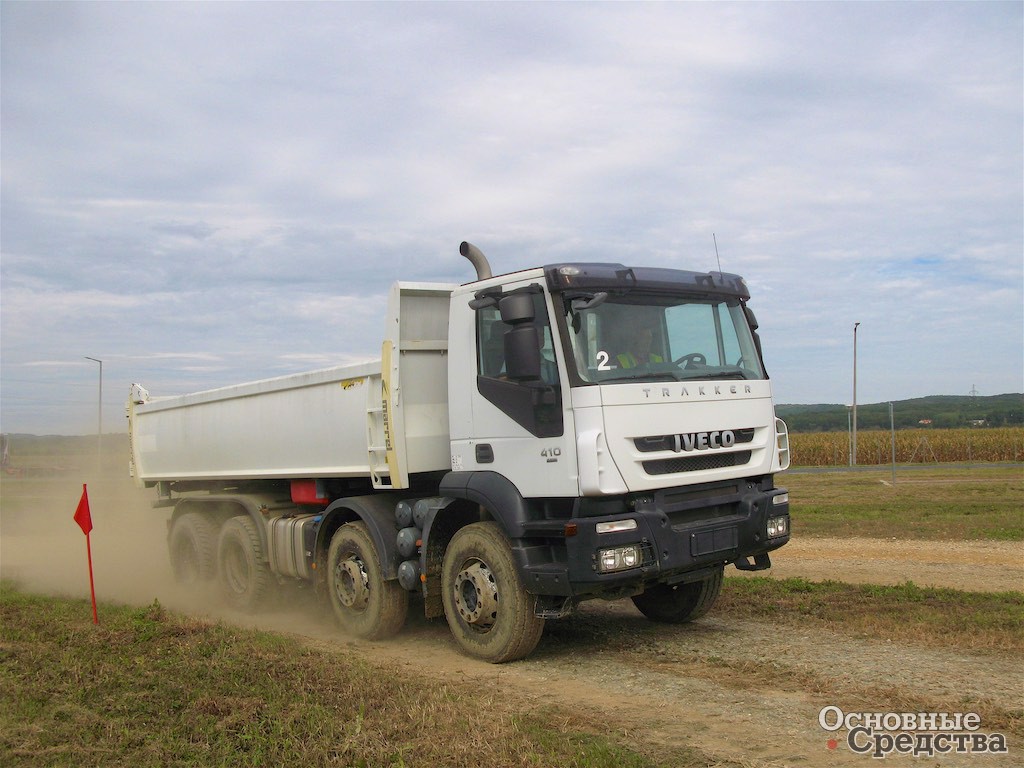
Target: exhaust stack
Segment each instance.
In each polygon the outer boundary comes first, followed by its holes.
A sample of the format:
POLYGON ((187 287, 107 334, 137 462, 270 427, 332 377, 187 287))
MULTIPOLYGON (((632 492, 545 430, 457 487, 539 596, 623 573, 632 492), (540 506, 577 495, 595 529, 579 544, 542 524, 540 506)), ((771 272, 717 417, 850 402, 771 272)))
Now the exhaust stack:
POLYGON ((466 258, 472 263, 476 270, 478 280, 483 280, 492 277, 492 272, 488 261, 485 255, 475 246, 468 242, 463 241, 459 247, 460 254, 466 258))

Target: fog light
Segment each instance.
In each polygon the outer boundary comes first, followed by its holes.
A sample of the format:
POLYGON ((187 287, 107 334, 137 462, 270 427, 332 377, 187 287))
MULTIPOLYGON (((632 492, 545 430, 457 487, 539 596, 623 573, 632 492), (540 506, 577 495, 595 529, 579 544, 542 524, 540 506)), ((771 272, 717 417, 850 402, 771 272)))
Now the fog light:
POLYGON ((773 538, 786 535, 788 531, 788 524, 789 518, 785 516, 769 518, 767 522, 767 534, 769 538, 773 538))
POLYGON ((600 522, 596 524, 596 533, 601 534, 633 530, 637 529, 638 525, 636 519, 627 519, 608 522, 600 522))
POLYGON ((598 571, 604 573, 619 571, 636 567, 640 564, 641 558, 638 544, 627 546, 598 550, 598 571))

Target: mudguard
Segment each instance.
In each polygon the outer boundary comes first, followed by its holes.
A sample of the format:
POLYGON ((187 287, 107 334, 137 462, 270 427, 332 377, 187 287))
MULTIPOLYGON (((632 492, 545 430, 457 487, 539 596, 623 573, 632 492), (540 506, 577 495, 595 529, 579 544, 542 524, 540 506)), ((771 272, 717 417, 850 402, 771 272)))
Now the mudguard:
POLYGON ((445 475, 440 484, 439 492, 443 496, 465 499, 484 506, 502 526, 509 538, 517 540, 526 536, 526 526, 529 519, 529 510, 527 504, 514 484, 502 475, 495 472, 483 471, 451 472, 445 475))
MULTIPOLYGON (((366 524, 375 546, 380 554, 384 580, 393 580, 398 578, 398 567, 401 560, 397 546, 397 536, 398 530, 395 517, 395 505, 406 496, 393 494, 376 494, 376 495, 345 497, 334 501, 323 513, 325 522, 337 515, 341 515, 349 521, 356 517, 366 524)), ((322 540, 318 542, 318 549, 329 547, 330 542, 322 540)), ((323 525, 320 530, 325 531, 333 528, 323 525)))

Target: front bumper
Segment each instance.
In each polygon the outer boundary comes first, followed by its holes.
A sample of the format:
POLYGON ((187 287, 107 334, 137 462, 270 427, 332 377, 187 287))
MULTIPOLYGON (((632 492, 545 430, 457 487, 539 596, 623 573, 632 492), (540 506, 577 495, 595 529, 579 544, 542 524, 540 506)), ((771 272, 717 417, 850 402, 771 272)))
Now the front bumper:
POLYGON ((535 593, 581 598, 637 593, 652 583, 686 581, 688 575, 732 562, 745 571, 769 567, 768 553, 789 541, 789 504, 785 489, 773 487, 771 475, 767 477, 667 489, 623 498, 618 505, 607 499, 596 508, 580 505, 566 527, 564 562, 527 566, 526 588, 535 593), (640 555, 636 566, 602 573, 600 552, 635 545, 640 555), (599 533, 598 524, 635 519, 635 529, 599 533), (768 518, 785 518, 784 534, 769 536, 768 518))

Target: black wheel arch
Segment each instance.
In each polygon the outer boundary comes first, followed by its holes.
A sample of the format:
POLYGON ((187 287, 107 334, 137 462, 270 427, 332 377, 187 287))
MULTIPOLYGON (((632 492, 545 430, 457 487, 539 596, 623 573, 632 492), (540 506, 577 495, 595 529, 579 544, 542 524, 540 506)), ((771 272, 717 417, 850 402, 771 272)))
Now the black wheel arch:
POLYGON ((511 481, 499 473, 488 471, 469 471, 467 472, 450 472, 445 475, 440 484, 440 495, 471 501, 485 508, 495 521, 499 523, 507 536, 513 540, 525 537, 531 516, 530 506, 511 481))
POLYGON ((316 562, 325 564, 328 549, 335 532, 346 523, 360 520, 365 523, 381 559, 382 576, 386 580, 395 580, 398 576, 398 569, 401 559, 397 547, 397 524, 395 518, 395 508, 398 502, 409 496, 402 494, 384 494, 344 497, 333 502, 324 510, 316 541, 316 562))

